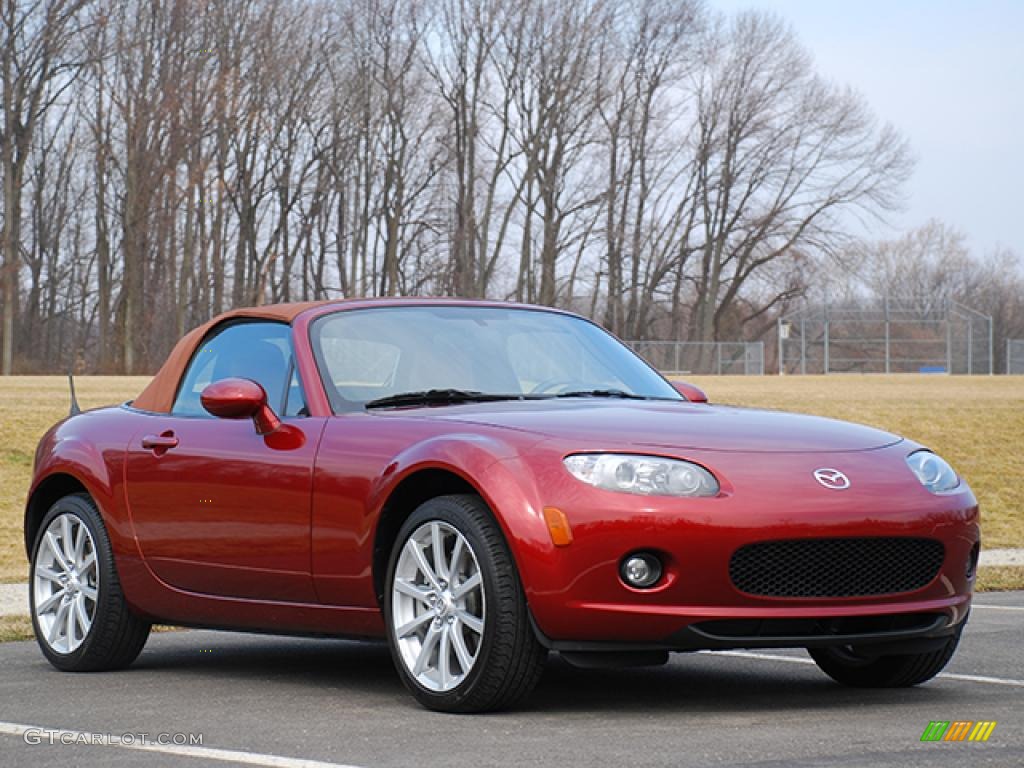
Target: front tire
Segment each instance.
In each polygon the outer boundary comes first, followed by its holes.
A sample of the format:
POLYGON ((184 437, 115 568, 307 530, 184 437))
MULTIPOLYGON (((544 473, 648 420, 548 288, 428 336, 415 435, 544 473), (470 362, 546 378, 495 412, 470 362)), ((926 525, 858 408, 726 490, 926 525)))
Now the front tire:
POLYGON ((126 667, 139 655, 148 637, 151 625, 133 614, 125 601, 116 570, 111 545, 101 516, 93 500, 87 494, 72 494, 59 499, 44 516, 34 543, 29 586, 31 614, 37 642, 49 662, 59 670, 76 672, 110 670, 126 667))
POLYGON ((489 711, 509 707, 525 698, 535 686, 543 670, 546 653, 533 632, 524 595, 513 560, 501 532, 484 502, 477 496, 453 495, 434 498, 421 505, 401 527, 391 555, 385 590, 385 616, 393 659, 402 681, 422 705, 434 710, 461 713, 489 711))
POLYGON ((849 647, 808 649, 817 666, 838 683, 851 687, 864 688, 894 688, 915 686, 930 680, 941 672, 951 659, 958 645, 963 626, 945 644, 930 652, 895 655, 870 656, 867 651, 849 647))

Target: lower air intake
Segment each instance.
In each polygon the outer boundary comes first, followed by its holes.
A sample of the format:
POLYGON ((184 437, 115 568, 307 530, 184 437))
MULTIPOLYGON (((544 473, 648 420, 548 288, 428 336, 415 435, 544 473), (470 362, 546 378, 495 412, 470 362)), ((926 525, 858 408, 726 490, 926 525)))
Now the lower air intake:
POLYGON ((730 559, 730 577, 736 588, 745 593, 758 596, 806 598, 871 596, 914 591, 928 585, 937 575, 944 561, 944 548, 941 542, 932 539, 905 537, 857 537, 786 540, 754 543, 739 548, 730 559))

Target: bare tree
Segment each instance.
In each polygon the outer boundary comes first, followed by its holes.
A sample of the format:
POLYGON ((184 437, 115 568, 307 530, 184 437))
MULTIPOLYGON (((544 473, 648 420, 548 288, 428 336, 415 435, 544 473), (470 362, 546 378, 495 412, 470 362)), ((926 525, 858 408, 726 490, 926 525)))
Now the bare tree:
POLYGON ((809 57, 780 18, 752 11, 713 26, 704 43, 704 65, 695 76, 696 112, 692 140, 696 184, 695 223, 700 235, 694 245, 699 264, 691 279, 694 291, 690 330, 691 339, 716 340, 723 319, 748 283, 764 266, 797 250, 813 250, 828 257, 849 240, 850 218, 878 216, 898 206, 900 188, 912 165, 906 142, 889 126, 879 127, 859 94, 831 85, 815 75, 809 57))
POLYGON ((601 40, 611 21, 609 6, 600 0, 577 3, 559 1, 520 5, 515 21, 507 25, 502 44, 502 58, 517 60, 514 79, 509 84, 515 93, 512 134, 516 149, 524 158, 518 173, 523 173, 521 261, 515 296, 553 306, 559 298, 557 275, 559 258, 577 246, 589 227, 584 217, 591 216, 600 198, 593 174, 587 171, 588 152, 594 149, 600 74, 598 65, 601 40), (534 227, 539 228, 538 247, 534 249, 534 227))
POLYGON ((686 255, 677 245, 688 229, 679 222, 689 196, 685 178, 689 165, 678 145, 671 144, 673 114, 683 111, 677 95, 683 78, 695 66, 692 44, 698 28, 698 11, 695 3, 639 0, 621 8, 603 49, 601 68, 602 95, 598 107, 607 153, 607 187, 604 194, 604 271, 607 277, 607 298, 603 321, 614 332, 640 338, 648 322, 648 310, 660 285, 686 255))
POLYGON ((21 254, 22 192, 25 170, 34 133, 40 120, 71 86, 82 62, 76 43, 81 36, 85 8, 89 5, 89 0, 37 0, 28 4, 16 0, 3 0, 0 12, 0 77, 2 81, 3 123, 0 132, 0 170, 3 176, 3 228, 0 245, 3 251, 3 273, 2 350, 0 354, 0 372, 9 376, 13 371, 13 355, 15 343, 15 321, 21 254))
POLYGON ((1 0, 4 88, 3 158, 3 369, 52 366, 80 355, 84 365, 106 371, 149 371, 184 330, 233 305, 336 296, 436 293, 513 298, 579 308, 625 336, 705 339, 756 335, 807 288, 823 263, 848 260, 859 220, 872 221, 894 207, 910 166, 905 145, 892 130, 877 124, 861 97, 818 79, 811 62, 782 21, 767 14, 713 15, 697 0, 479 0, 1 0))

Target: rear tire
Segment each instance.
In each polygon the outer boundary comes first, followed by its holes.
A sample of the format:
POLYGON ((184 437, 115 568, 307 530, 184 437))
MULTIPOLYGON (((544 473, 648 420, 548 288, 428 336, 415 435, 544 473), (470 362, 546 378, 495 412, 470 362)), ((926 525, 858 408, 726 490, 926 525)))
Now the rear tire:
POLYGON ((515 566, 501 531, 483 500, 473 495, 449 495, 428 500, 415 511, 400 529, 390 558, 385 591, 385 619, 394 663, 404 684, 421 704, 433 710, 457 713, 483 712, 510 707, 525 698, 533 690, 543 671, 546 653, 533 632, 525 598, 515 566))
POLYGON ((30 607, 37 641, 43 653, 53 666, 63 671, 81 672, 119 669, 130 665, 142 650, 150 632, 150 624, 134 615, 125 601, 116 570, 111 545, 101 516, 93 500, 86 494, 72 494, 59 499, 44 516, 34 543, 29 585, 30 607))
POLYGON ((842 685, 860 688, 894 688, 915 686, 930 680, 941 672, 953 656, 958 644, 963 626, 942 646, 934 651, 913 654, 872 656, 868 653, 869 649, 835 648, 808 649, 809 653, 821 670, 842 685))

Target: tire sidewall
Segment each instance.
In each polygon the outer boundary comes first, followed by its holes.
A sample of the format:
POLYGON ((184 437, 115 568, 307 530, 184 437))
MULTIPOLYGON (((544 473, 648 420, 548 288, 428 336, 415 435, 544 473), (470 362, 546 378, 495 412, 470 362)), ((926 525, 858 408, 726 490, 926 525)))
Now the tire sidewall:
POLYGON ((111 600, 111 570, 113 562, 111 547, 101 518, 91 501, 79 495, 69 495, 60 499, 48 510, 39 527, 33 547, 29 578, 29 601, 30 613, 37 642, 47 659, 57 668, 63 670, 77 669, 97 639, 99 626, 111 600), (93 539, 98 573, 98 597, 92 623, 82 643, 72 653, 64 654, 54 651, 43 637, 37 618, 35 606, 35 570, 43 538, 48 527, 55 518, 68 512, 78 517, 87 528, 93 539))
MULTIPOLYGON (((394 664, 403 682, 416 698, 432 708, 454 709, 472 694, 481 676, 485 673, 494 644, 499 607, 497 603, 497 564, 477 522, 456 503, 442 496, 423 503, 405 522, 398 533, 389 561, 384 593, 386 631, 394 664), (483 634, 476 660, 469 674, 456 688, 446 692, 433 691, 421 685, 406 668, 395 634, 392 617, 392 587, 399 557, 404 546, 411 534, 424 524, 432 521, 445 522, 460 532, 470 544, 480 569, 483 584, 485 609, 483 634)), ((502 553, 511 560, 510 554, 502 553)))

